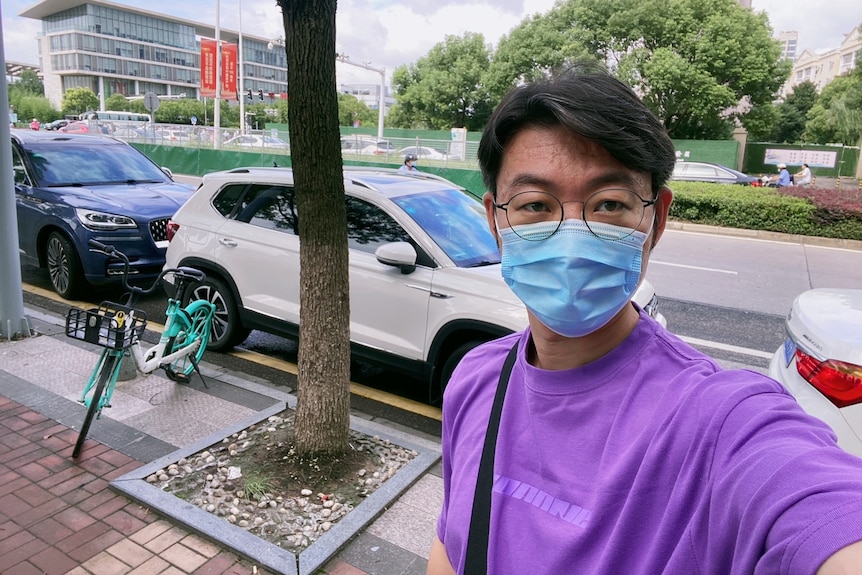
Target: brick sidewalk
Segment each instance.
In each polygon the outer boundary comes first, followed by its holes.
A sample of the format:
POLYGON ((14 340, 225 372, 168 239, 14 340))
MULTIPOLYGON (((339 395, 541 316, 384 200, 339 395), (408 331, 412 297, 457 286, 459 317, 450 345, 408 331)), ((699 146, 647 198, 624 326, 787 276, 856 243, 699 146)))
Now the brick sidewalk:
POLYGON ((250 563, 169 522, 109 489, 108 482, 144 464, 90 439, 77 462, 70 457, 77 432, 0 395, 0 573, 19 575, 69 575, 220 574, 243 575, 263 572, 255 569, 250 563))

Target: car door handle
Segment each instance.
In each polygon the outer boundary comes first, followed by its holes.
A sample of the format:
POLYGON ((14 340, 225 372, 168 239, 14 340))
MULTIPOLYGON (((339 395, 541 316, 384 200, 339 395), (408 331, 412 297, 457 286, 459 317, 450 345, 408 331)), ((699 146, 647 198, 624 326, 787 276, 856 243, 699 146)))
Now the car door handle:
POLYGON ((223 238, 219 239, 219 244, 229 247, 236 247, 238 243, 234 240, 227 238, 223 238))
POLYGON ((404 285, 409 288, 416 289, 421 291, 425 291, 429 293, 430 297, 441 299, 448 299, 454 296, 440 292, 438 292, 433 290, 429 287, 414 284, 406 283, 404 285))

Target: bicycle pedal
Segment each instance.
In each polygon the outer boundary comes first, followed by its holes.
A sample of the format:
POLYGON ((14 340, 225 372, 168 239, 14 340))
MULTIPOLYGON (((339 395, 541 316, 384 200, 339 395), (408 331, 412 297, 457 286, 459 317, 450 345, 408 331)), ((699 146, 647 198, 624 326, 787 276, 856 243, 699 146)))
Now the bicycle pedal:
POLYGON ((175 382, 181 384, 187 385, 190 384, 191 377, 181 372, 175 372, 174 374, 175 382))

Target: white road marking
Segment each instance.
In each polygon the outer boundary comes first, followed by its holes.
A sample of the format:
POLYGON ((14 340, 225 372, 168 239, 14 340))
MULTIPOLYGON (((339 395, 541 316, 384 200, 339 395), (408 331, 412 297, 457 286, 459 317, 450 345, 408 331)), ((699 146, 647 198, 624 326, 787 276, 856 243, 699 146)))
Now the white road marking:
POLYGON ((660 260, 650 259, 650 265, 656 264, 674 267, 678 267, 682 268, 719 273, 734 275, 739 275, 736 271, 711 268, 681 264, 666 262, 660 260))
POLYGON ((716 342, 685 336, 678 335, 679 338, 691 345, 706 347, 734 353, 767 359, 771 359, 775 352, 768 352, 727 344, 716 342))

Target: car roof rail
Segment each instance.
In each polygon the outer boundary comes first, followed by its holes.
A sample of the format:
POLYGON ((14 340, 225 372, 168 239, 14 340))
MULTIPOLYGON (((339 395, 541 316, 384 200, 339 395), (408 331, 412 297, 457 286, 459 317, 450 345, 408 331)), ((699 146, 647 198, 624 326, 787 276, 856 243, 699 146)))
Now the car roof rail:
POLYGON ((428 172, 402 172, 397 168, 386 168, 370 166, 354 166, 344 166, 343 170, 345 174, 356 172, 361 172, 395 175, 417 179, 432 180, 452 185, 462 190, 462 186, 460 186, 442 176, 428 172))

